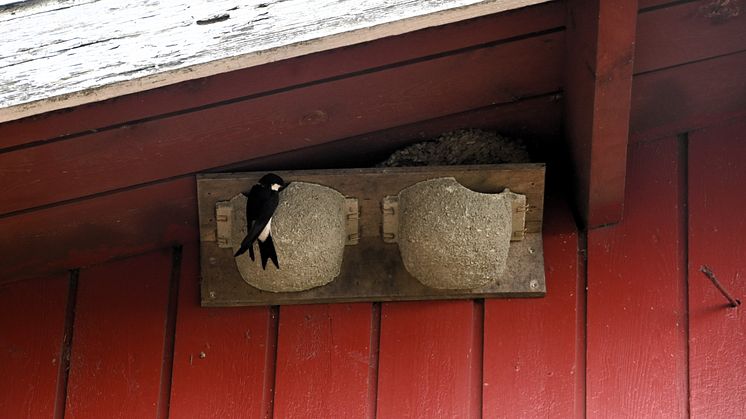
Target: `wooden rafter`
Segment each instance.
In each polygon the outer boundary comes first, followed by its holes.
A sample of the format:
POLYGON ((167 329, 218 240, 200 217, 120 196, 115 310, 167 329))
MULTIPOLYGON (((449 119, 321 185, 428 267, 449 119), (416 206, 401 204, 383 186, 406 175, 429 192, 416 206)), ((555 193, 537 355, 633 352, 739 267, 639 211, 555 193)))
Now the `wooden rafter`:
POLYGON ((616 223, 621 220, 623 209, 627 150, 637 12, 637 0, 625 1, 603 0, 569 0, 568 4, 566 41, 567 45, 565 85, 566 99, 566 132, 573 159, 575 178, 574 190, 577 198, 577 206, 586 225, 591 228, 616 223))

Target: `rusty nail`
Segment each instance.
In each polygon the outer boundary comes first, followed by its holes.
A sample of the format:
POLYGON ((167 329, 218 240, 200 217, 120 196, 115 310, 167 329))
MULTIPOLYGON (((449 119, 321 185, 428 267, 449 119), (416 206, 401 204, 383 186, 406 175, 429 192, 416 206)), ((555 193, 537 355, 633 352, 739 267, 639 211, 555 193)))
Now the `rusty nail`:
POLYGON ((735 298, 724 288, 710 268, 705 265, 700 265, 700 271, 707 277, 708 277, 715 286, 720 292, 728 301, 731 307, 736 307, 741 304, 740 300, 735 298))

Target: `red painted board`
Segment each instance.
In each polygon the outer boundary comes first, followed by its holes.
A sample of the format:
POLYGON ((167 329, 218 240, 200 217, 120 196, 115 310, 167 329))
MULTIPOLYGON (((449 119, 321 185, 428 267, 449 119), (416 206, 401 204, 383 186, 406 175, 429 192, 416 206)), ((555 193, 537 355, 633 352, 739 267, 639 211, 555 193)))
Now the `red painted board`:
POLYGON ((265 307, 204 308, 199 305, 199 256, 197 245, 184 246, 179 284, 179 294, 170 406, 170 419, 223 418, 264 418, 271 414, 272 389, 276 332, 276 320, 270 316, 270 310, 265 307))
POLYGON ((354 304, 337 304, 286 306, 280 308, 274 412, 275 418, 373 418, 375 400, 370 390, 375 385, 371 368, 376 365, 371 357, 372 327, 372 305, 368 303, 354 304))
POLYGON ((622 223, 610 227, 592 230, 588 234, 587 349, 587 417, 659 417, 672 418, 687 417, 687 384, 685 280, 683 274, 682 188, 680 163, 676 138, 667 138, 659 141, 631 146, 630 152, 625 217, 622 223))
POLYGON ((95 130, 99 130, 125 123, 248 96, 263 94, 275 90, 343 75, 364 70, 514 37, 560 27, 564 24, 564 6, 558 1, 479 18, 455 24, 430 28, 399 36, 385 38, 362 44, 209 77, 91 104, 0 124, 0 149, 95 130))
MULTIPOLYGON (((20 277, 29 277, 103 262, 109 259, 140 253, 181 243, 196 242, 198 238, 196 215, 196 188, 192 176, 180 178, 51 207, 0 219, 0 237, 10 237, 14 240, 0 240, 0 283, 20 277)), ((561 125, 561 102, 554 94, 520 101, 512 104, 488 107, 351 138, 238 163, 224 168, 231 171, 252 170, 280 170, 347 167, 365 167, 383 160, 396 148, 458 128, 472 127, 493 128, 499 127, 522 138, 552 143, 558 136, 558 129, 561 125)))
POLYGON ((709 126, 716 121, 746 112, 746 78, 743 70, 746 66, 746 52, 734 54, 635 76, 633 86, 632 109, 630 123, 631 142, 660 138, 709 126))
POLYGON ((746 15, 743 11, 743 5, 738 2, 714 2, 710 0, 702 0, 677 4, 666 8, 656 9, 640 14, 637 21, 637 36, 635 50, 634 73, 640 73, 746 50, 746 15))
POLYGON ((584 322, 578 320, 578 292, 585 292, 578 288, 578 237, 576 227, 568 208, 554 200, 545 209, 545 224, 543 229, 547 295, 539 299, 489 299, 485 301, 484 327, 483 418, 581 418, 583 406, 576 406, 576 396, 583 393, 583 388, 578 386, 583 370, 578 368, 578 358, 584 355, 582 346, 577 346, 582 340, 584 322))
POLYGON ((4 192, 0 197, 0 213, 7 213, 204 170, 251 159, 496 104, 513 102, 523 97, 559 91, 564 33, 553 32, 511 42, 465 51, 429 60, 298 88, 270 95, 91 134, 0 154, 0 176, 3 180, 4 192))
POLYGON ((567 29, 565 71, 565 86, 566 110, 565 126, 573 161, 575 182, 574 188, 579 212, 585 224, 590 228, 620 222, 623 213, 626 157, 629 127, 630 104, 637 10, 637 0, 626 1, 606 0, 569 0, 567 4, 567 29))
POLYGON ((746 242, 746 219, 743 214, 746 207, 746 193, 744 187, 746 178, 746 117, 732 123, 689 133, 689 277, 690 385, 692 418, 728 418, 743 417, 746 411, 746 316, 746 242), (725 289, 743 303, 737 308, 726 307, 727 301, 699 270, 702 265, 709 267, 725 289))
POLYGON ((189 177, 57 206, 0 219, 0 245, 0 281, 35 276, 45 272, 56 272, 102 262, 109 259, 146 252, 158 248, 168 247, 181 242, 198 240, 198 227, 196 205, 196 186, 193 178, 189 177))
POLYGON ((477 418, 481 413, 482 313, 471 300, 461 301, 400 303, 382 303, 378 382, 377 418, 477 418))
POLYGON ((523 139, 542 152, 558 144, 561 133, 562 103, 558 95, 551 94, 523 100, 511 104, 493 106, 410 124, 310 147, 277 154, 225 167, 226 171, 276 170, 280 168, 287 170, 368 167, 384 160, 394 151, 410 144, 438 137, 442 133, 458 129, 480 129, 497 131, 507 136, 523 139))
POLYGON ((0 418, 54 418, 58 395, 58 377, 60 372, 61 354, 64 335, 69 275, 60 275, 47 278, 34 279, 8 284, 0 287, 0 371, 2 375, 0 382, 0 418))
POLYGON ((155 418, 160 404, 168 401, 160 399, 161 370, 165 344, 164 337, 172 263, 172 254, 168 249, 85 269, 80 271, 71 355, 65 418, 155 418))

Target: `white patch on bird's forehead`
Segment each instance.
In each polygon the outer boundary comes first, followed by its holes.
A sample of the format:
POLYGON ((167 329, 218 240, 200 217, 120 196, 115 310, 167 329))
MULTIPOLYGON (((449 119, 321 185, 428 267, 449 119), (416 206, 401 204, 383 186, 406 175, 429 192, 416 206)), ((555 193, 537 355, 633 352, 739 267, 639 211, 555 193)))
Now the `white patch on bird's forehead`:
POLYGON ((274 183, 271 185, 271 189, 274 191, 279 191, 279 190, 281 187, 281 185, 276 183, 274 183))
POLYGON ((270 218, 266 225, 260 233, 258 239, 259 241, 264 242, 265 242, 271 232, 271 223, 272 219, 270 218))

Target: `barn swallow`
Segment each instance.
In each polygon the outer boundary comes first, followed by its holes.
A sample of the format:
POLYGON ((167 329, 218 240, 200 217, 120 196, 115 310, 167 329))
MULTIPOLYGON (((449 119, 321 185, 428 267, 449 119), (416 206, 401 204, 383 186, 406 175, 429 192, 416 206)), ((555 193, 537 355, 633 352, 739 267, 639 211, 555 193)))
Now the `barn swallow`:
POLYGON ((266 269, 267 260, 271 259, 279 270, 279 265, 271 233, 271 225, 272 217, 279 203, 279 191, 286 186, 282 178, 271 173, 262 177, 257 184, 252 187, 248 194, 243 193, 247 197, 246 210, 246 220, 248 232, 234 256, 236 258, 248 250, 251 260, 255 261, 253 247, 254 240, 258 242, 260 255, 262 262, 262 268, 266 269))

